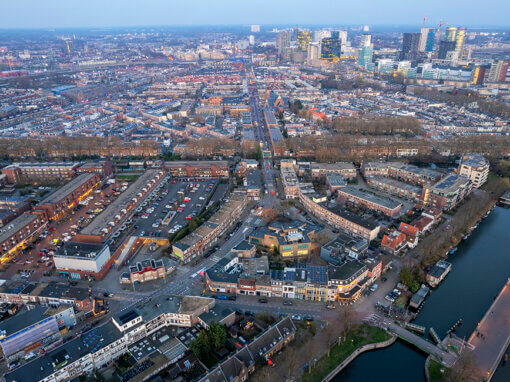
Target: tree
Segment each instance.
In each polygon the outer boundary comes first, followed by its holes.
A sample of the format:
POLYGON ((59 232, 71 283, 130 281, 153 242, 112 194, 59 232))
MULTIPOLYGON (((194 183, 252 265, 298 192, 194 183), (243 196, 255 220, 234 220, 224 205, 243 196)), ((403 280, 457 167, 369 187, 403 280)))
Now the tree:
POLYGON ((478 381, 483 380, 483 373, 479 368, 475 355, 469 350, 467 349, 462 352, 452 368, 450 373, 447 379, 450 382, 478 381))
POLYGON ((205 330, 201 330, 198 337, 190 342, 190 348, 197 358, 202 359, 207 358, 211 350, 210 341, 208 334, 205 330))
POLYGON ((345 341, 348 333, 352 327, 355 321, 355 313, 356 313, 354 309, 351 305, 346 305, 340 309, 340 319, 342 323, 343 327, 343 341, 345 341))
POLYGON ((417 269, 412 269, 408 267, 403 267, 399 273, 399 277, 402 283, 408 287, 413 292, 418 290, 419 288, 419 283, 417 275, 417 269))
POLYGON ((210 326, 208 332, 209 333, 209 337, 212 348, 217 349, 218 349, 224 346, 226 342, 227 336, 226 330, 225 327, 217 322, 213 322, 210 326))

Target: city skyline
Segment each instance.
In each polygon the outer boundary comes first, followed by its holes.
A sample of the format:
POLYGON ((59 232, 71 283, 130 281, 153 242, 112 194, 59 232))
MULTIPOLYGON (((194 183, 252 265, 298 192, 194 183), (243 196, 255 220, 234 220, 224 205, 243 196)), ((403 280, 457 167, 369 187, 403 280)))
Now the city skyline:
POLYGON ((58 0, 50 0, 43 2, 32 0, 21 0, 3 5, 4 11, 0 17, 0 29, 29 29, 52 28, 93 27, 177 26, 220 25, 247 25, 251 24, 272 25, 293 24, 322 25, 326 24, 343 25, 371 24, 376 25, 420 25, 425 15, 427 19, 426 25, 433 26, 442 20, 450 25, 483 26, 505 26, 510 9, 508 2, 498 0, 492 3, 490 8, 485 8, 483 14, 471 12, 476 5, 474 1, 456 1, 442 2, 435 0, 413 5, 412 14, 409 14, 408 3, 402 0, 394 0, 383 4, 372 0, 350 3, 321 0, 314 3, 315 12, 308 12, 309 3, 301 0, 296 2, 282 1, 275 4, 268 0, 260 0, 256 7, 250 4, 227 0, 212 4, 206 1, 200 0, 193 3, 157 0, 144 1, 143 6, 132 0, 123 1, 115 0, 104 2, 93 0, 84 3, 74 0, 63 3, 58 0), (327 8, 330 10, 325 14, 319 10, 327 8), (21 18, 11 16, 22 14, 21 18))

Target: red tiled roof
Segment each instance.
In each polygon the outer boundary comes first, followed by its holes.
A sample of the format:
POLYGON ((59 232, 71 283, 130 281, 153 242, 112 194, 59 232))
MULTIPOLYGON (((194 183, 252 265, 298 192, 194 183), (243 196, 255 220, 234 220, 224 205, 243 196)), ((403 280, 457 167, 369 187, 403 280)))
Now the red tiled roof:
POLYGON ((414 237, 418 236, 419 232, 419 229, 416 227, 412 225, 408 224, 402 222, 399 227, 399 231, 409 236, 414 237))

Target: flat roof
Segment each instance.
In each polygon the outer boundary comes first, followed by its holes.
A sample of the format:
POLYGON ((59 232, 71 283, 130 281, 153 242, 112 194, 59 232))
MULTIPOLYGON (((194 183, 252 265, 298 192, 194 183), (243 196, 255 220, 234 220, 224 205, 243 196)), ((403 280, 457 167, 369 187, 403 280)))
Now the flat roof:
POLYGON ((0 322, 0 331, 5 331, 5 335, 8 336, 26 328, 52 315, 45 314, 49 308, 36 305, 35 308, 28 310, 23 310, 19 312, 15 315, 6 320, 0 322))
POLYGON ((83 173, 74 178, 65 184, 43 199, 38 205, 43 205, 54 204, 59 202, 78 188, 98 174, 92 173, 83 173))
POLYGON ((393 209, 397 208, 403 204, 390 198, 379 196, 369 191, 367 191, 350 186, 346 186, 338 191, 339 195, 343 193, 351 196, 359 198, 386 208, 393 209))
POLYGON ((173 167, 178 167, 193 166, 197 167, 202 166, 227 166, 229 165, 228 161, 223 160, 219 161, 214 161, 205 160, 201 161, 168 161, 164 162, 164 166, 168 168, 173 167))
POLYGON ((67 257, 65 258, 73 257, 78 258, 95 260, 105 247, 105 245, 101 244, 93 244, 74 242, 67 243, 61 248, 58 251, 54 256, 59 257, 67 257))
POLYGON ((1 243, 10 238, 14 234, 24 227, 31 223, 40 217, 40 216, 36 214, 24 213, 10 222, 0 229, 0 243, 1 243))
POLYGON ((352 171, 356 169, 352 162, 346 162, 324 163, 320 163, 312 162, 314 163, 310 163, 310 169, 313 170, 338 171, 347 170, 352 171))
POLYGON ((212 231, 218 227, 223 221, 229 217, 236 208, 241 204, 245 202, 246 197, 243 195, 233 194, 208 221, 203 224, 190 234, 185 237, 175 244, 174 245, 178 244, 187 248, 193 245, 206 236, 212 231))
POLYGON ((21 162, 17 163, 14 163, 4 168, 7 168, 5 169, 16 168, 24 168, 49 167, 66 167, 73 168, 73 167, 78 165, 80 163, 78 162, 21 162))
POLYGON ((39 357, 4 375, 4 379, 8 382, 29 382, 41 380, 51 375, 57 371, 59 365, 62 361, 62 359, 66 359, 67 366, 88 354, 97 352, 98 350, 107 346, 120 338, 122 335, 110 319, 106 324, 96 327, 85 333, 74 338, 60 346, 48 352, 43 356, 39 357))
POLYGON ((432 186, 431 189, 434 193, 443 194, 447 194, 456 192, 460 188, 465 186, 471 181, 466 177, 452 172, 432 186))
POLYGON ((355 276, 359 272, 366 268, 365 264, 358 260, 351 260, 345 262, 339 266, 335 267, 331 266, 328 270, 330 280, 331 279, 342 280, 342 281, 347 280, 355 276))
POLYGON ((156 175, 162 171, 158 169, 151 169, 146 171, 136 180, 117 198, 90 222, 87 226, 82 229, 79 233, 85 235, 93 235, 102 236, 102 229, 107 228, 108 223, 114 220, 116 215, 121 214, 121 210, 125 208, 137 195, 156 175))

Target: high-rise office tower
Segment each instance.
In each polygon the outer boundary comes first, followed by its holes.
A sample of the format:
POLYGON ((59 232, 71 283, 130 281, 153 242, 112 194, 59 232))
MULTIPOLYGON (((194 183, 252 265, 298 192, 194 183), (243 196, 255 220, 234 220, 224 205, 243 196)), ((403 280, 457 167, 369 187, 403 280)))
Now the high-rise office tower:
POLYGON ((310 63, 317 60, 321 57, 321 43, 319 42, 312 42, 308 44, 307 58, 307 62, 310 63))
POLYGON ((510 62, 510 60, 501 60, 501 59, 494 62, 493 62, 490 68, 488 76, 488 82, 505 82, 510 62))
POLYGON ((346 45, 347 41, 347 31, 341 30, 339 32, 338 30, 339 36, 339 38, 341 42, 341 45, 346 45))
POLYGON ((291 37, 291 41, 295 41, 297 40, 297 36, 299 31, 299 28, 297 24, 292 30, 291 37))
POLYGON ((443 60, 447 58, 448 52, 455 51, 456 46, 456 42, 454 41, 442 40, 444 41, 440 41, 438 55, 438 59, 443 59, 443 60))
POLYGON ((331 37, 331 32, 328 30, 323 29, 321 30, 317 30, 313 32, 313 41, 316 42, 320 42, 325 38, 331 37))
POLYGON ((421 34, 419 33, 404 33, 403 36, 402 48, 400 56, 400 60, 411 60, 416 59, 418 52, 419 45, 421 34))
POLYGON ((250 45, 254 45, 255 43, 255 39, 254 35, 250 35, 249 38, 249 43, 250 45))
POLYGON ((372 63, 373 55, 373 48, 370 44, 369 46, 363 46, 359 49, 358 58, 358 65, 363 68, 365 69, 369 66, 368 65, 372 63))
POLYGON ((336 58, 340 58, 341 54, 341 42, 337 34, 333 35, 333 33, 331 37, 323 39, 321 45, 321 59, 332 61, 336 58))
POLYGON ((369 47, 371 44, 371 36, 369 30, 369 25, 368 27, 367 25, 363 27, 363 33, 361 41, 361 47, 369 47))
POLYGON ((303 52, 307 52, 308 48, 308 44, 312 41, 312 32, 310 31, 299 31, 297 35, 296 46, 297 44, 298 50, 299 50, 303 52))
POLYGON ((285 30, 278 32, 276 40, 276 47, 278 51, 279 54, 282 55, 285 49, 285 48, 290 47, 291 39, 291 31, 285 30))
POLYGON ((260 25, 251 25, 251 31, 252 33, 256 33, 260 32, 260 25))
POLYGON ((418 51, 423 52, 431 52, 434 50, 435 38, 435 34, 436 32, 434 28, 421 28, 419 47, 418 51))
POLYGON ((454 50, 458 52, 458 58, 463 58, 467 56, 467 52, 464 48, 467 35, 467 31, 465 27, 447 27, 445 33, 445 40, 450 41, 455 41, 456 45, 454 50))

